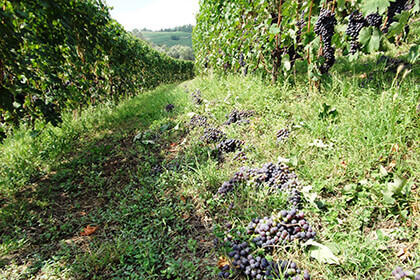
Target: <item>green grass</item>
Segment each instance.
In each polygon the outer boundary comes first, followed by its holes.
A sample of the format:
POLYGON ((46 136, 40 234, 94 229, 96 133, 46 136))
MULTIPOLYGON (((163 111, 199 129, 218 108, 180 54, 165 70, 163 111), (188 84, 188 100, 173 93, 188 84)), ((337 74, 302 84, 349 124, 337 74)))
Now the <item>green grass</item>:
MULTIPOLYGON (((1 145, 0 254, 0 279, 46 278, 51 279, 216 279, 218 259, 229 251, 229 244, 213 247, 212 241, 216 237, 222 240, 229 234, 250 241, 250 236, 237 236, 237 231, 244 232, 251 218, 269 216, 273 211, 290 207, 286 194, 269 192, 250 183, 236 189, 221 200, 214 196, 221 184, 230 179, 240 166, 258 167, 285 157, 303 185, 313 187, 303 200, 303 208, 309 221, 317 231, 316 241, 327 246, 338 259, 338 264, 325 264, 311 257, 308 247, 293 243, 289 250, 280 247, 270 255, 276 260, 286 259, 295 261, 301 269, 307 269, 314 279, 390 279, 392 270, 399 265, 408 270, 420 266, 419 238, 420 114, 418 107, 420 100, 417 65, 403 80, 374 63, 374 57, 357 64, 343 63, 333 67, 332 75, 321 86, 319 91, 310 91, 303 75, 287 77, 276 85, 271 85, 255 76, 200 77, 180 85, 162 87, 116 105, 110 104, 87 110, 79 116, 66 115, 61 127, 38 124, 35 132, 22 128, 1 145), (209 124, 222 130, 231 138, 244 140, 245 160, 234 160, 235 153, 223 154, 223 160, 214 154, 215 145, 205 144, 201 139, 204 128, 192 128, 188 124, 193 114, 205 115, 209 124), (249 123, 225 125, 226 115, 234 109, 256 110, 249 123), (285 126, 291 131, 291 137, 278 143, 275 133, 285 126), (193 104, 190 94, 198 88, 204 101, 201 105, 193 104), (97 232, 90 236, 79 235, 87 225, 98 226, 97 232), (175 105, 173 112, 166 112, 165 107, 169 102, 175 105), (232 232, 225 226, 230 223, 234 226, 232 232), (401 258, 400 252, 405 252, 406 259, 401 258)), ((260 250, 254 254, 268 255, 260 250)))
POLYGON ((192 38, 191 33, 178 31, 179 32, 174 32, 142 31, 142 33, 147 40, 152 42, 157 45, 165 45, 169 47, 176 45, 180 45, 185 46, 192 47, 192 38))

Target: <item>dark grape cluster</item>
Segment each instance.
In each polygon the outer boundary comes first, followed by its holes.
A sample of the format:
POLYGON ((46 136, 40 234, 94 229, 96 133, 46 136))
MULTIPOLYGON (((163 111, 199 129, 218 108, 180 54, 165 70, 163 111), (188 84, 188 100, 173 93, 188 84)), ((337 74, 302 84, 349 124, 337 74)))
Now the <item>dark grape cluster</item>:
POLYGON ((290 204, 294 206, 295 208, 300 209, 301 207, 301 194, 296 188, 290 190, 290 196, 288 200, 289 200, 290 204))
POLYGON ((227 140, 222 140, 217 146, 217 150, 228 153, 230 152, 234 152, 242 148, 244 142, 243 140, 235 139, 225 139, 227 140))
POLYGON ((420 280, 420 269, 417 270, 416 273, 412 271, 408 270, 403 270, 403 268, 399 266, 394 270, 393 269, 392 274, 396 280, 404 279, 411 279, 420 280))
POLYGON ((226 279, 230 277, 231 275, 230 271, 230 267, 227 263, 226 265, 224 265, 218 275, 221 278, 226 279))
MULTIPOLYGON (((349 53, 351 54, 355 54, 360 48, 360 44, 358 41, 359 34, 362 28, 367 26, 369 25, 367 20, 363 17, 362 13, 357 10, 351 13, 349 17, 349 22, 346 30, 346 34, 352 38, 350 45, 349 53)), ((371 19, 375 16, 370 16, 371 19)))
POLYGON ((249 177, 247 173, 248 168, 244 167, 241 167, 238 172, 235 172, 233 176, 230 180, 223 182, 222 186, 218 189, 217 195, 219 195, 223 196, 234 189, 234 187, 245 181, 249 179, 249 177))
POLYGON ((397 71, 398 67, 402 64, 404 68, 403 69, 411 67, 411 65, 402 59, 394 58, 383 55, 377 60, 377 65, 381 64, 385 64, 386 70, 387 71, 393 71, 393 72, 397 71))
POLYGON ((304 11, 302 11, 301 16, 301 18, 296 24, 298 28, 297 33, 297 41, 300 41, 300 37, 302 33, 303 28, 307 25, 306 24, 304 17, 304 11))
POLYGON ((349 18, 349 22, 346 30, 346 34, 352 38, 357 40, 360 32, 362 28, 368 25, 368 23, 364 17, 363 17, 362 13, 357 10, 351 13, 349 18))
POLYGON ((334 47, 324 45, 323 52, 323 56, 325 59, 324 63, 321 65, 320 70, 322 74, 326 74, 333 65, 335 62, 335 48, 332 48, 334 47))
POLYGON ((330 11, 326 9, 321 9, 321 12, 317 21, 314 28, 315 33, 321 36, 321 39, 323 42, 322 56, 325 58, 325 62, 323 64, 320 68, 322 74, 328 73, 329 70, 335 62, 335 49, 331 45, 331 41, 334 34, 334 27, 337 23, 335 16, 335 14, 330 11))
POLYGON ((199 115, 194 115, 190 121, 189 124, 189 126, 194 127, 206 127, 210 124, 207 123, 207 118, 203 116, 199 115))
MULTIPOLYGON (((246 181, 250 181, 254 182, 258 185, 264 185, 272 190, 278 190, 289 191, 294 198, 293 190, 301 187, 297 180, 297 176, 295 173, 291 172, 288 166, 282 163, 276 165, 276 164, 270 162, 263 165, 262 168, 255 168, 241 167, 238 171, 234 173, 233 177, 228 181, 224 182, 218 190, 218 195, 224 195, 228 192, 232 191, 234 187, 246 181)), ((300 202, 300 197, 298 201, 295 197, 294 201, 300 202)))
MULTIPOLYGON (((303 273, 303 279, 307 280, 311 278, 307 271, 301 271, 294 262, 280 260, 279 262, 269 261, 264 257, 251 255, 251 249, 248 243, 235 240, 232 246, 232 251, 227 255, 233 259, 232 264, 239 273, 243 273, 250 279, 279 279, 281 273, 286 280, 290 278, 293 280, 302 279, 299 275, 303 273)), ((221 272, 227 271, 229 267, 224 266, 221 272)), ((219 277, 226 278, 223 274, 219 273, 219 277)))
POLYGON ((233 160, 239 160, 241 161, 246 160, 248 159, 245 154, 244 151, 239 151, 233 158, 233 160))
POLYGON ((283 210, 270 217, 258 218, 253 219, 249 224, 247 230, 247 234, 259 234, 252 241, 259 247, 271 249, 276 245, 283 245, 295 240, 302 241, 306 241, 315 237, 316 233, 309 224, 304 217, 304 213, 302 211, 298 211, 295 207, 290 210, 283 210))
POLYGON ((191 93, 191 97, 192 97, 194 103, 198 105, 202 104, 203 100, 201 96, 201 92, 198 88, 197 90, 191 93))
POLYGON ((359 41, 354 40, 350 41, 350 46, 349 53, 351 54, 355 54, 360 48, 360 43, 358 42, 359 41))
POLYGON ((320 35, 322 40, 324 44, 329 46, 331 45, 331 41, 334 34, 334 27, 337 23, 337 21, 335 18, 335 14, 330 11, 326 9, 321 9, 321 11, 318 19, 315 25, 314 30, 317 35, 320 35))
POLYGON ((248 118, 254 115, 255 113, 255 111, 251 110, 242 110, 240 111, 235 109, 230 113, 225 116, 229 119, 224 123, 228 125, 229 125, 233 123, 247 123, 250 121, 246 118, 248 118))
POLYGON ((283 128, 279 130, 276 134, 277 141, 282 141, 288 138, 290 134, 290 132, 287 128, 283 128))
POLYGON ((253 169, 249 170, 249 175, 253 181, 254 181, 258 184, 262 184, 262 183, 266 184, 269 188, 279 190, 285 190, 285 187, 289 181, 297 178, 297 175, 295 173, 291 172, 288 166, 282 163, 277 165, 270 162, 265 164, 259 169, 253 169))
POLYGON ((216 143, 221 141, 226 138, 226 134, 222 131, 218 129, 214 128, 206 128, 204 131, 204 135, 200 138, 207 143, 216 143))
POLYGON ((379 13, 375 12, 377 13, 372 13, 366 16, 365 19, 367 23, 369 26, 373 26, 377 28, 379 28, 381 26, 382 22, 382 17, 379 13))
POLYGON ((394 22, 395 22, 394 16, 397 14, 399 14, 403 11, 409 8, 409 2, 411 1, 405 0, 397 0, 394 2, 390 2, 390 6, 388 7, 387 14, 387 20, 386 25, 383 30, 385 34, 386 33, 387 33, 391 24, 394 22))
POLYGON ((167 112, 171 112, 175 107, 173 104, 168 104, 165 108, 165 109, 167 112))

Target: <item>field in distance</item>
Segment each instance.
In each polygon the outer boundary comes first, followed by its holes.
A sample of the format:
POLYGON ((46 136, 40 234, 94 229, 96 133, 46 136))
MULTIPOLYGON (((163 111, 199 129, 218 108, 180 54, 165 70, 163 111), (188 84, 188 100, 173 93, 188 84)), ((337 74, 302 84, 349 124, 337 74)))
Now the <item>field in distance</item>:
POLYGON ((180 45, 185 46, 192 47, 192 37, 190 32, 177 31, 175 32, 150 31, 149 31, 141 31, 141 32, 145 39, 157 45, 165 45, 169 47, 176 45, 180 45))

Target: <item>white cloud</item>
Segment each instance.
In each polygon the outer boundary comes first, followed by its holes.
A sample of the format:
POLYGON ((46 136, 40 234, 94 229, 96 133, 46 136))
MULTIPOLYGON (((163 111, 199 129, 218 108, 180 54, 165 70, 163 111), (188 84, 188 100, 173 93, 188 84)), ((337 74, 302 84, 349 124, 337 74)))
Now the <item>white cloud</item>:
POLYGON ((118 8, 118 4, 115 4, 115 11, 111 11, 111 16, 121 24, 128 30, 145 28, 156 30, 188 24, 192 24, 195 25, 195 15, 199 9, 199 0, 157 0, 147 4, 141 8, 131 10, 118 8))

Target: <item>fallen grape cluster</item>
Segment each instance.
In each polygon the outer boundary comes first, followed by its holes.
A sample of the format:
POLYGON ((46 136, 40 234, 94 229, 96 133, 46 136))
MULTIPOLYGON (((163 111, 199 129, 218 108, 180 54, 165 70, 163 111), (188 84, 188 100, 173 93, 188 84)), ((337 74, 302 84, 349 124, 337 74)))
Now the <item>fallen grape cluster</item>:
POLYGON ((197 90, 191 93, 192 101, 193 99, 194 104, 198 105, 202 104, 203 100, 201 94, 201 92, 198 88, 197 90))
POLYGON ((299 184, 296 179, 297 177, 295 173, 291 172, 288 166, 282 163, 276 164, 270 162, 263 165, 262 168, 255 168, 241 167, 238 171, 234 173, 233 177, 229 180, 223 183, 221 187, 218 190, 217 194, 220 196, 226 195, 226 193, 231 191, 237 186, 244 182, 249 181, 255 182, 258 186, 264 185, 272 190, 281 190, 285 191, 287 190, 291 192, 299 186, 299 184))
POLYGON ((220 152, 225 152, 227 153, 234 152, 241 149, 244 143, 244 141, 243 140, 235 139, 225 139, 227 140, 222 140, 217 146, 217 150, 220 152))
POLYGON ((189 126, 194 127, 206 127, 210 125, 207 122, 207 118, 203 116, 197 114, 192 117, 189 123, 189 126))
POLYGON ((166 111, 168 112, 172 112, 172 110, 176 107, 172 104, 168 104, 165 108, 166 111))
POLYGON ((221 141, 226 138, 226 134, 222 131, 218 129, 214 128, 206 128, 204 131, 204 135, 200 138, 207 143, 216 143, 221 141))
POLYGON ((420 280, 420 269, 417 269, 416 273, 410 270, 403 270, 403 268, 399 266, 394 270, 393 269, 392 274, 396 280, 405 279, 411 279, 420 280))
MULTIPOLYGON (((251 248, 247 242, 242 242, 236 239, 231 246, 232 250, 228 255, 233 259, 232 265, 238 272, 243 274, 252 279, 276 279, 282 276, 287 279, 290 278, 293 280, 304 279, 310 279, 310 274, 306 271, 301 271, 297 266, 295 262, 278 260, 279 262, 269 261, 264 257, 251 255, 251 248), (303 273, 302 277, 299 276, 303 273)), ((222 278, 229 278, 230 274, 228 271, 230 267, 225 264, 218 276, 222 278)))
POLYGON ((258 218, 253 219, 249 224, 247 228, 247 234, 255 234, 259 235, 252 240, 258 247, 260 247, 271 249, 277 244, 284 245, 295 240, 302 241, 306 241, 315 237, 316 233, 312 228, 304 217, 305 216, 303 211, 298 211, 295 207, 290 210, 283 210, 278 213, 276 213, 270 217, 258 218))
POLYGON ((235 123, 249 123, 249 122, 248 118, 254 115, 255 115, 255 111, 251 110, 237 110, 235 109, 230 113, 225 116, 229 119, 224 123, 227 125, 229 125, 235 123))
POLYGON ((246 160, 248 159, 244 152, 245 151, 239 151, 233 158, 233 160, 238 160, 243 161, 241 160, 246 160))

